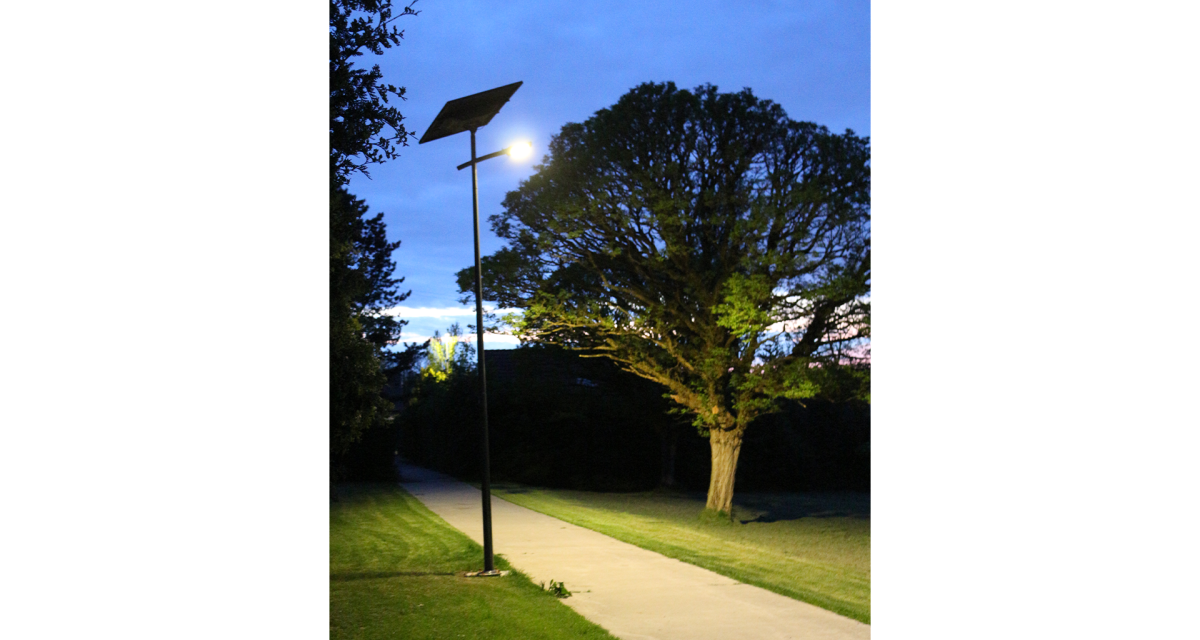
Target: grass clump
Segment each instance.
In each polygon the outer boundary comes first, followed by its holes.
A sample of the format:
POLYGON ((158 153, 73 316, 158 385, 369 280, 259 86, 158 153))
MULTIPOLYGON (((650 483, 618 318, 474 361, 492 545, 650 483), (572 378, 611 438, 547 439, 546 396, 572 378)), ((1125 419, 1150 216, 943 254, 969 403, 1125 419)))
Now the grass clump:
POLYGON ((355 485, 338 487, 338 499, 330 509, 330 639, 355 638, 457 639, 462 638, 531 639, 586 638, 612 640, 614 636, 570 609, 497 556, 495 568, 512 571, 509 576, 493 578, 465 578, 462 573, 482 568, 482 548, 439 518, 401 488, 387 485, 355 485))
POLYGON ((869 496, 861 494, 744 493, 736 499, 732 515, 705 509, 705 495, 657 492, 611 493, 542 489, 502 483, 493 485, 493 494, 516 504, 710 570, 742 582, 758 586, 870 624, 870 541, 869 496))
POLYGON ((733 525, 733 520, 732 516, 729 512, 713 509, 705 508, 696 519, 701 523, 707 525, 719 526, 728 525, 733 525))

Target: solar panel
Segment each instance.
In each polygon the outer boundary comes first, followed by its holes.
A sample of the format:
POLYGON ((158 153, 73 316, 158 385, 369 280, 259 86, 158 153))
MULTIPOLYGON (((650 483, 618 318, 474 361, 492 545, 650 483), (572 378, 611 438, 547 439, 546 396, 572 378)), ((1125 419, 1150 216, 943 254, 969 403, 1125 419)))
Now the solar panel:
POLYGON ((493 118, 523 83, 520 81, 515 83, 449 101, 443 107, 419 142, 421 144, 466 131, 484 126, 493 118))

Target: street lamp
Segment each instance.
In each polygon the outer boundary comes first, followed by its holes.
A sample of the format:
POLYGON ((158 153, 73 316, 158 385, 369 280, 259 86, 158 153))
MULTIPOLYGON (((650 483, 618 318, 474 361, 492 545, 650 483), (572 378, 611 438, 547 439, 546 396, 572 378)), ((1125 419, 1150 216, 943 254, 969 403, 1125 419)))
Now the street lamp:
POLYGON ((482 422, 481 426, 482 442, 482 489, 484 556, 484 570, 474 575, 488 576, 501 575, 494 569, 493 558, 490 492, 490 454, 484 350, 482 300, 482 281, 480 261, 480 239, 478 205, 477 166, 479 162, 506 154, 518 159, 528 156, 532 149, 528 142, 517 143, 505 149, 480 157, 476 157, 475 132, 480 127, 485 126, 524 82, 518 82, 447 102, 420 140, 421 144, 466 131, 471 133, 471 160, 457 167, 459 171, 469 166, 472 170, 475 272, 476 325, 479 385, 482 422))

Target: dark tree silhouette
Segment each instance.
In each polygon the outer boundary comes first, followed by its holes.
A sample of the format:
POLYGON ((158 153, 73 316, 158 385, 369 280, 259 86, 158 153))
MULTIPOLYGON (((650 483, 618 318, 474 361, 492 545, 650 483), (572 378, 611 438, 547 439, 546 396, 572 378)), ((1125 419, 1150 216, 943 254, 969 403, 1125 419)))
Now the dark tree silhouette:
POLYGON ((343 473, 343 461, 352 444, 360 439, 364 430, 384 424, 390 416, 391 404, 380 395, 386 382, 382 367, 389 356, 383 347, 398 342, 404 321, 381 313, 408 297, 397 288, 403 280, 394 278, 395 264, 390 255, 401 243, 388 241, 382 214, 367 218, 367 205, 344 188, 355 171, 367 176, 367 166, 397 157, 397 147, 406 145, 411 133, 404 127, 402 115, 388 98, 404 99, 405 88, 384 84, 378 64, 367 70, 354 66, 355 59, 368 52, 377 55, 399 44, 404 34, 392 23, 399 17, 416 14, 411 4, 394 16, 391 0, 332 0, 330 11, 330 437, 331 469, 335 478, 343 473))

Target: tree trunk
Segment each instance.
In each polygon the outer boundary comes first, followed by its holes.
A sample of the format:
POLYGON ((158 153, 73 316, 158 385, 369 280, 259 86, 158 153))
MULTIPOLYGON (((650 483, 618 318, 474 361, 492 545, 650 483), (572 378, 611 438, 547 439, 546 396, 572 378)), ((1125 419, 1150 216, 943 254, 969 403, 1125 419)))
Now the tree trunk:
POLYGON ((660 486, 664 488, 673 488, 675 484, 674 472, 679 430, 673 426, 667 426, 660 431, 661 446, 661 465, 660 486))
POLYGON ((713 428, 710 433, 711 458, 712 462, 706 509, 732 514, 732 501, 736 468, 743 437, 743 430, 737 429, 727 431, 713 428))

